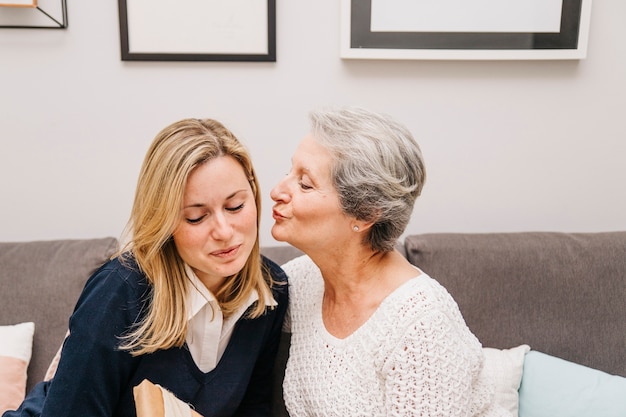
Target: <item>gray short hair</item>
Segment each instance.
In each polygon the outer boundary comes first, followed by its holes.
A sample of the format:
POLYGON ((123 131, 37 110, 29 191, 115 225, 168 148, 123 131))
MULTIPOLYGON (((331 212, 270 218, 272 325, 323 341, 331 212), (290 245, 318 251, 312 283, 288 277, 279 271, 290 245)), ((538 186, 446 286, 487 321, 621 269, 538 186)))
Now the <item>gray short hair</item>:
POLYGON ((391 251, 408 224, 416 198, 420 195, 426 176, 425 168, 420 148, 408 129, 390 117, 359 108, 350 108, 318 110, 310 114, 311 132, 316 140, 332 154, 331 176, 344 212, 358 220, 375 222, 365 240, 374 251, 391 251))

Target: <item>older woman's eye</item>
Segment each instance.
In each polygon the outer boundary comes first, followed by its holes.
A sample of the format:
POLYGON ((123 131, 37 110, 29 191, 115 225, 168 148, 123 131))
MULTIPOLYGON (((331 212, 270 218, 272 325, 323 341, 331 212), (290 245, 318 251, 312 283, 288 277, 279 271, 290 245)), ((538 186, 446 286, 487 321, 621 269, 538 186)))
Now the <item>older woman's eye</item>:
POLYGON ((301 181, 299 183, 300 188, 304 190, 308 190, 313 189, 313 187, 301 181))

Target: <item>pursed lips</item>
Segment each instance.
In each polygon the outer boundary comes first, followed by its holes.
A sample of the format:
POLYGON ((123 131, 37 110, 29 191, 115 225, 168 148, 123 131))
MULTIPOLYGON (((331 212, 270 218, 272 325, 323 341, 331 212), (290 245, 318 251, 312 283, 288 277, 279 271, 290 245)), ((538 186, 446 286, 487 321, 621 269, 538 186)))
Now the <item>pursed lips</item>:
POLYGON ((278 220, 279 219, 286 219, 287 217, 281 214, 278 210, 274 209, 273 210, 273 218, 278 220))

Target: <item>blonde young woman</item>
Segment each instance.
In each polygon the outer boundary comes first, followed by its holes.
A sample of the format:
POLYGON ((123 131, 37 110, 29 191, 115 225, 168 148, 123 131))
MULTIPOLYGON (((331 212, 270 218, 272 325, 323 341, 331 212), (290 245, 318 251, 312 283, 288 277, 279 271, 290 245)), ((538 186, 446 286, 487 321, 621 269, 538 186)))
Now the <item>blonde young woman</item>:
POLYGON ((157 135, 147 153, 140 173, 128 229, 128 243, 117 256, 94 273, 88 281, 70 319, 69 334, 64 344, 56 373, 52 380, 38 384, 17 411, 7 412, 4 417, 40 415, 44 417, 83 416, 136 416, 132 388, 146 379, 161 386, 204 416, 270 416, 270 380, 287 302, 286 278, 278 266, 260 255, 258 233, 260 205, 259 185, 248 153, 232 133, 216 120, 185 119, 168 126, 157 135))

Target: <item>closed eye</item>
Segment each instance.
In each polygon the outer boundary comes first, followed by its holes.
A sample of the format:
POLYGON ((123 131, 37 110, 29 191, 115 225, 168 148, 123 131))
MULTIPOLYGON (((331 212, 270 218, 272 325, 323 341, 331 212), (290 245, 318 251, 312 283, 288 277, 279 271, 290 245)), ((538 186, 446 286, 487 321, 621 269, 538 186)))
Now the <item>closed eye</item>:
POLYGON ((244 208, 244 203, 241 204, 235 207, 227 207, 226 210, 230 212, 235 212, 239 211, 244 208))
POLYGON ((301 181, 300 180, 299 185, 302 190, 309 190, 313 189, 313 187, 301 181))
POLYGON ((197 224, 201 222, 206 216, 207 215, 204 215, 197 218, 186 218, 186 221, 190 224, 197 224))

